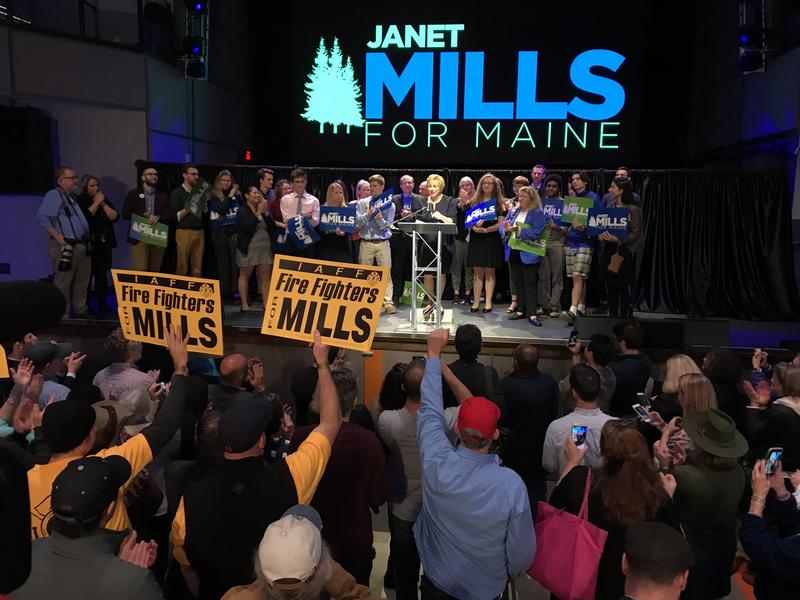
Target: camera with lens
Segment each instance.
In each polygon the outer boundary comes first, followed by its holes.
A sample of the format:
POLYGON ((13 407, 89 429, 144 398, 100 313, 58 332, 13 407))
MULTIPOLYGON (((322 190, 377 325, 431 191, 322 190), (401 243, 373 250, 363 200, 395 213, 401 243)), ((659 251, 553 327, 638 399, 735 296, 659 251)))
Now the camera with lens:
POLYGON ((67 244, 62 247, 60 256, 57 267, 59 271, 65 272, 71 270, 73 258, 73 245, 67 244))

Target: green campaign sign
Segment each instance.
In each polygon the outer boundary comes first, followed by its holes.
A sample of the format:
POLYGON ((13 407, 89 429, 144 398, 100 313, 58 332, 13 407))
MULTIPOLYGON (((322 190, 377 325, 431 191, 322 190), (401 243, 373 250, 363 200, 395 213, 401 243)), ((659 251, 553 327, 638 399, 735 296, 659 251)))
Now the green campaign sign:
MULTIPOLYGON (((511 249, 534 254, 540 256, 545 256, 547 243, 550 232, 549 228, 544 230, 540 237, 536 239, 527 239, 519 238, 514 231, 509 238, 508 245, 511 249)), ((530 228, 529 224, 517 223, 521 230, 530 228)))
POLYGON ((574 217, 576 218, 579 224, 585 227, 587 224, 589 209, 595 208, 594 201, 590 198, 582 198, 569 196, 564 198, 561 220, 563 224, 571 225, 574 217))
POLYGON ((144 243, 166 248, 168 239, 168 233, 169 229, 167 225, 160 223, 150 224, 147 218, 137 215, 132 215, 130 233, 131 238, 144 243))

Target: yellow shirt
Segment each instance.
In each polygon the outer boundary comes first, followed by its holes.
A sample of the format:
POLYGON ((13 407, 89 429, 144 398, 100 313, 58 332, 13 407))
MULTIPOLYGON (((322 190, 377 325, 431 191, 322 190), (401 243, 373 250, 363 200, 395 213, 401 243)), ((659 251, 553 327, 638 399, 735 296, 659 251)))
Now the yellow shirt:
MULTIPOLYGON (((28 473, 31 514, 31 538, 35 539, 49 536, 47 525, 52 517, 51 502, 51 491, 53 482, 60 472, 72 461, 82 457, 74 456, 46 464, 34 466, 28 473)), ((105 527, 112 530, 123 531, 131 526, 124 503, 123 496, 128 487, 136 477, 153 459, 149 444, 142 433, 134 436, 121 445, 100 451, 95 456, 103 457, 115 455, 123 457, 130 463, 132 471, 130 479, 120 488, 113 516, 105 527)))
MULTIPOLYGON (((294 453, 288 455, 285 459, 295 486, 299 504, 308 504, 312 499, 326 467, 331 454, 331 444, 323 434, 313 431, 294 453)), ((191 566, 184 549, 186 529, 184 501, 182 497, 172 523, 173 553, 175 558, 181 565, 191 566)))

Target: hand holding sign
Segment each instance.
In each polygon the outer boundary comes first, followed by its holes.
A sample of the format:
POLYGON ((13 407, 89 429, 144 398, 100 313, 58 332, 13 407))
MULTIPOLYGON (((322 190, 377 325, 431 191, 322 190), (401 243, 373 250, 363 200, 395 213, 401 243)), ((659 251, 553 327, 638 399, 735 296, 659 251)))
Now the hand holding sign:
POLYGON ((322 364, 328 364, 329 348, 322 342, 319 330, 315 330, 313 343, 309 344, 312 350, 312 354, 317 365, 322 364))
POLYGON ((168 350, 172 359, 175 371, 186 370, 188 363, 188 354, 187 347, 188 335, 184 335, 180 324, 175 323, 171 323, 165 327, 165 335, 168 350))

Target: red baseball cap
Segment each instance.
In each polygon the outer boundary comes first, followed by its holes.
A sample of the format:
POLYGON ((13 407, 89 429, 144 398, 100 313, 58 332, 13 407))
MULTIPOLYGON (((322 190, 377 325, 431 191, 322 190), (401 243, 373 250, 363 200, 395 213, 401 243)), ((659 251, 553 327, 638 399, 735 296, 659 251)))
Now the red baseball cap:
POLYGON ((480 433, 483 437, 488 439, 492 437, 497 427, 497 422, 500 416, 501 412, 497 405, 484 397, 476 396, 467 399, 460 407, 457 423, 459 431, 467 429, 472 429, 480 433))

